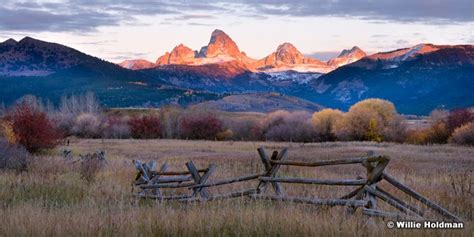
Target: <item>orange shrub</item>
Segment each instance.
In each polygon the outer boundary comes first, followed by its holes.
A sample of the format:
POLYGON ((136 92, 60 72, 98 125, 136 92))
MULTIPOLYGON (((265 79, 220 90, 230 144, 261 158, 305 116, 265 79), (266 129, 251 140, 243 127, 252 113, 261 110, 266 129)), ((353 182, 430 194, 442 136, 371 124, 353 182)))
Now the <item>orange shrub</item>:
POLYGON ((474 145, 474 122, 470 122, 454 130, 453 134, 449 141, 456 144, 463 145, 474 145))
POLYGON ((421 145, 426 144, 428 139, 427 140, 428 134, 428 129, 413 129, 415 130, 410 130, 407 132, 407 136, 405 142, 411 144, 421 145))

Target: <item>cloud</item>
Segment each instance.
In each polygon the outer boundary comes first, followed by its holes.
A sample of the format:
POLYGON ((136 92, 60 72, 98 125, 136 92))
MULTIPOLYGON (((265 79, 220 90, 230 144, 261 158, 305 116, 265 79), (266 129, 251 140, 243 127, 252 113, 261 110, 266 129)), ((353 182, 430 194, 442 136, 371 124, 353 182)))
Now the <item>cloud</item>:
POLYGON ((118 42, 118 40, 100 40, 99 41, 95 41, 81 42, 75 44, 86 45, 105 45, 118 42))
POLYGON ((195 0, 191 1, 187 0, 167 1, 163 0, 135 1, 118 0, 102 1, 78 0, 65 0, 59 1, 45 0, 22 2, 14 0, 3 0, 0 9, 0 30, 4 31, 55 32, 92 32, 103 26, 114 26, 122 24, 147 24, 138 20, 140 16, 166 16, 165 21, 181 21, 187 23, 191 20, 200 19, 199 24, 208 24, 207 20, 214 20, 219 16, 233 16, 245 18, 253 18, 258 20, 267 19, 273 16, 306 17, 335 16, 340 17, 352 17, 373 22, 423 22, 429 24, 453 24, 469 22, 474 22, 474 15, 472 11, 474 2, 470 0, 375 0, 243 0, 195 0))
POLYGON ((403 39, 398 39, 400 40, 396 40, 395 43, 397 45, 407 45, 411 42, 408 41, 403 39))
POLYGON ((178 21, 194 20, 199 19, 216 19, 216 17, 212 15, 208 15, 192 14, 184 14, 182 15, 181 15, 170 18, 165 19, 165 20, 178 21))
POLYGON ((54 32, 69 31, 94 31, 97 27, 105 25, 118 25, 118 20, 116 16, 104 13, 94 12, 82 12, 67 14, 52 13, 44 10, 22 9, 8 9, 0 6, 0 29, 7 31, 50 31, 54 32))
POLYGON ((216 26, 214 24, 210 24, 202 23, 190 22, 192 23, 188 23, 188 25, 197 26, 216 26))
POLYGON ((145 53, 129 52, 113 52, 109 57, 110 60, 115 61, 121 61, 125 60, 141 58, 145 58, 150 55, 152 55, 152 53, 150 52, 145 53))
POLYGON ((376 34, 372 35, 369 37, 374 38, 385 38, 389 37, 389 35, 383 34, 376 34))
POLYGON ((0 30, 6 31, 55 32, 87 32, 96 31, 98 27, 105 26, 114 26, 129 23, 136 23, 139 16, 161 16, 165 15, 174 16, 174 21, 183 21, 191 19, 209 19, 212 15, 205 15, 191 14, 196 11, 203 10, 210 12, 224 9, 211 3, 188 2, 150 1, 126 1, 122 0, 108 1, 67 0, 52 2, 43 1, 35 2, 20 2, 9 0, 5 0, 0 7, 0 30))
POLYGON ((242 1, 242 3, 253 6, 255 10, 263 14, 274 15, 282 15, 306 17, 309 16, 328 16, 351 17, 357 17, 370 20, 383 20, 407 22, 416 21, 431 23, 470 22, 474 21, 474 14, 472 13, 474 6, 473 0, 412 0, 346 0, 268 0, 264 1, 250 0, 242 1))

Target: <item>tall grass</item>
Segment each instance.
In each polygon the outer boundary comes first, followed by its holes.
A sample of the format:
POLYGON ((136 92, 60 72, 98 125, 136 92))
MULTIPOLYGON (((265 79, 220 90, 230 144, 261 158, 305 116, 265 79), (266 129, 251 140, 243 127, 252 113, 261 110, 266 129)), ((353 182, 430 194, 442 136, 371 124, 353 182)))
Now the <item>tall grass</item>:
MULTIPOLYGON (((473 194, 471 190, 460 191, 460 186, 472 181, 474 165, 472 158, 473 148, 444 145, 432 146, 420 146, 383 143, 330 143, 310 144, 288 143, 189 141, 171 140, 71 140, 71 148, 75 154, 103 150, 107 153, 108 165, 99 171, 94 182, 89 183, 81 178, 79 167, 65 162, 58 156, 36 156, 28 172, 0 171, 0 236, 16 236, 20 235, 47 236, 241 236, 468 236, 474 231, 473 194), (258 172, 263 169, 255 149, 263 144, 270 150, 290 146, 289 159, 312 160, 365 155, 369 149, 392 158, 387 171, 398 179, 466 220, 466 227, 462 230, 391 230, 385 227, 385 220, 365 217, 359 211, 350 215, 344 207, 327 208, 308 205, 239 199, 212 202, 184 204, 175 202, 158 203, 152 200, 138 200, 131 195, 131 183, 135 174, 131 161, 138 158, 143 161, 156 160, 160 166, 165 161, 169 163, 171 170, 183 170, 185 161, 193 160, 199 168, 215 162, 217 169, 209 181, 258 172)), ((281 168, 279 175, 321 178, 353 178, 359 175, 365 175, 365 169, 355 165, 323 168, 281 168)), ((284 184, 285 191, 291 195, 305 195, 323 198, 338 197, 348 192, 352 188, 332 188, 321 186, 284 184)), ((210 189, 211 193, 225 192, 231 189, 242 189, 256 186, 256 181, 230 186, 210 189)), ((414 204, 407 196, 390 188, 385 182, 380 184, 385 188, 414 204)), ((379 201, 380 208, 390 208, 379 201)), ((434 213, 427 214, 434 218, 434 213)))

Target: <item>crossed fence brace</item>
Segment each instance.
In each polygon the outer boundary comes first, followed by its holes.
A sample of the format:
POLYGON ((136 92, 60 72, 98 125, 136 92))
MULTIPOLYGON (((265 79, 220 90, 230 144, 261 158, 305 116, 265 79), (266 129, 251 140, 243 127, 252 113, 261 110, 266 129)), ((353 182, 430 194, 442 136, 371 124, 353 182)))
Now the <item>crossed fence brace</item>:
POLYGON ((191 195, 163 196, 160 189, 169 188, 185 188, 206 183, 211 174, 215 171, 216 166, 212 164, 206 169, 197 169, 192 161, 186 162, 187 171, 167 171, 169 166, 166 162, 162 165, 159 171, 153 171, 156 167, 156 161, 151 161, 147 163, 143 163, 137 160, 138 161, 134 161, 135 166, 139 172, 135 178, 134 185, 138 186, 143 190, 135 195, 141 197, 154 198, 162 200, 169 200, 195 198, 199 195, 203 198, 209 198, 209 191, 204 187, 194 187, 191 195))
POLYGON ((182 202, 203 201, 209 201, 246 196, 255 199, 282 201, 330 206, 348 206, 351 213, 361 206, 363 215, 396 218, 405 217, 424 218, 424 212, 380 188, 377 184, 383 180, 387 182, 438 213, 445 218, 460 222, 461 219, 444 208, 431 201, 407 186, 401 183, 384 171, 390 160, 387 156, 378 156, 371 152, 365 157, 309 162, 288 160, 288 149, 284 148, 279 152, 275 150, 269 158, 264 148, 258 148, 258 153, 264 168, 264 172, 250 175, 232 178, 208 183, 208 179, 216 169, 216 165, 212 164, 205 169, 197 169, 192 161, 186 163, 187 171, 167 171, 168 164, 164 162, 159 171, 154 171, 156 167, 156 162, 143 163, 139 161, 134 161, 135 166, 139 172, 134 183, 142 190, 134 195, 139 197, 163 200, 177 200, 182 202), (276 177, 281 166, 289 166, 312 167, 343 165, 360 164, 367 169, 366 178, 333 180, 284 177, 276 177), (300 197, 287 195, 281 183, 291 183, 321 185, 348 186, 359 186, 351 192, 337 199, 321 199, 309 197, 300 197), (256 188, 237 191, 221 194, 211 195, 207 188, 239 182, 249 181, 258 180, 256 188), (187 188, 193 192, 186 195, 178 195, 166 196, 161 193, 162 188, 187 188), (377 198, 394 207, 401 212, 387 212, 377 208, 377 198), (269 186, 273 187, 274 195, 266 194, 269 186))

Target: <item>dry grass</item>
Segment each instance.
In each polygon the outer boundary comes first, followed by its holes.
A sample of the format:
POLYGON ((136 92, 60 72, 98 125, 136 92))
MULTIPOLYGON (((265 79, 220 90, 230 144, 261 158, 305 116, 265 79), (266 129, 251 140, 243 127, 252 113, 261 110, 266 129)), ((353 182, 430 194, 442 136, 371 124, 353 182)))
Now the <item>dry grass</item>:
MULTIPOLYGON (((474 231, 473 190, 468 188, 472 184, 474 167, 473 156, 474 148, 448 146, 424 146, 365 143, 336 143, 314 144, 249 142, 219 142, 164 140, 77 140, 70 143, 75 154, 105 150, 109 162, 108 166, 99 172, 95 182, 89 183, 82 179, 78 168, 66 163, 58 156, 53 155, 37 157, 29 172, 19 174, 8 171, 0 172, 0 236, 24 235, 45 236, 57 235, 156 236, 354 236, 470 236, 474 231), (157 160, 159 166, 165 161, 169 163, 172 170, 184 170, 186 161, 193 160, 199 168, 214 162, 218 166, 210 181, 262 171, 256 148, 262 145, 271 150, 289 146, 289 159, 326 159, 366 155, 368 149, 393 158, 386 170, 398 179, 466 220, 466 227, 462 230, 391 230, 386 228, 384 220, 364 217, 359 211, 352 215, 347 213, 345 208, 339 207, 333 208, 317 207, 308 205, 237 199, 206 203, 183 204, 174 202, 157 203, 151 200, 137 200, 131 196, 131 182, 136 174, 131 162, 135 158, 143 161, 157 160)), ((280 176, 302 176, 318 178, 353 178, 366 172, 360 167, 355 165, 326 168, 281 168, 280 176)), ((352 188, 330 188, 322 186, 300 185, 283 185, 288 194, 311 195, 323 198, 340 197, 352 188)), ((256 183, 249 182, 230 186, 210 189, 211 193, 254 187, 256 183)), ((403 193, 395 192, 399 196, 409 200, 403 193)), ((394 191, 386 184, 380 184, 387 189, 394 191)), ((380 201, 380 207, 385 207, 380 201)))

